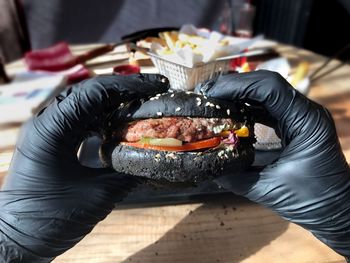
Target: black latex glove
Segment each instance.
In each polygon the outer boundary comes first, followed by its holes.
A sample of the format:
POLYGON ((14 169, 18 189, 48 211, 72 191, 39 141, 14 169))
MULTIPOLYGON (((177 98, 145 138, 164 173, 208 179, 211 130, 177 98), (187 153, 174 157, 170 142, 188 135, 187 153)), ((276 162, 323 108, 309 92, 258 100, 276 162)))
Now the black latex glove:
POLYGON ((107 112, 121 103, 132 98, 147 96, 166 91, 168 87, 168 81, 160 75, 140 75, 126 76, 110 76, 100 77, 83 82, 71 88, 64 94, 56 98, 54 102, 36 117, 26 123, 21 132, 7 178, 0 194, 0 262, 48 262, 73 246, 92 230, 95 225, 109 214, 114 207, 115 202, 121 200, 136 183, 132 178, 115 173, 107 169, 95 169, 84 167, 80 164, 77 158, 77 150, 84 137, 88 136, 89 132, 98 130, 102 123, 107 112))
POLYGON ((278 74, 267 71, 258 71, 249 73, 225 75, 198 86, 196 90, 201 90, 206 96, 230 100, 238 99, 258 102, 264 106, 268 113, 265 122, 269 122, 271 118, 275 120, 275 127, 280 135, 284 147, 279 159, 259 172, 245 173, 235 176, 226 175, 216 181, 221 186, 249 199, 272 209, 285 218, 309 230, 320 240, 343 256, 350 258, 350 171, 340 146, 331 114, 322 106, 308 99, 297 91, 278 74))

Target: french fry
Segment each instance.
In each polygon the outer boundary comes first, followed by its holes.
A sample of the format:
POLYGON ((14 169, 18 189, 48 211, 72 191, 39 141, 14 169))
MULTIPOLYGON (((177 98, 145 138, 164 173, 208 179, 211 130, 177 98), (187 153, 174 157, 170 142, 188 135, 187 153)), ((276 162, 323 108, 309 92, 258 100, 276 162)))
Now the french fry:
POLYGON ((163 46, 165 46, 165 41, 163 39, 156 37, 146 37, 144 40, 145 42, 150 43, 157 43, 163 46))
POLYGON ((305 61, 304 61, 299 64, 293 77, 290 83, 291 83, 291 85, 295 87, 308 73, 309 71, 309 63, 305 61))
POLYGON ((179 40, 186 42, 190 44, 195 47, 198 46, 202 46, 206 44, 207 40, 204 38, 200 36, 191 35, 185 34, 181 33, 183 34, 179 34, 179 40))
POLYGON ((170 50, 174 50, 175 49, 175 45, 177 40, 178 33, 174 31, 170 32, 163 32, 159 34, 160 38, 164 40, 167 46, 170 50))
MULTIPOLYGON (((194 53, 202 55, 208 48, 212 48, 213 43, 207 39, 201 36, 196 35, 192 35, 181 33, 177 31, 168 31, 159 33, 159 39, 153 39, 153 42, 160 43, 164 48, 158 53, 162 55, 167 55, 172 54, 178 50, 187 47, 191 48, 194 53)), ((229 41, 226 39, 224 39, 219 42, 220 47, 221 46, 229 45, 229 41)))
POLYGON ((251 70, 248 62, 246 62, 242 65, 241 69, 242 67, 242 72, 250 72, 251 70))

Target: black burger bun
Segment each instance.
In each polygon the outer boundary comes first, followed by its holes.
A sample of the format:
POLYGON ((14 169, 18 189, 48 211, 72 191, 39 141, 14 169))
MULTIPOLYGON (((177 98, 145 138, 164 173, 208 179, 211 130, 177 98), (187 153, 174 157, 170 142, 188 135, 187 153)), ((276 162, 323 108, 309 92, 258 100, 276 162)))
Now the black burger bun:
POLYGON ((254 141, 253 123, 248 109, 241 103, 214 99, 190 92, 176 92, 172 93, 159 94, 146 100, 135 100, 129 103, 120 105, 115 110, 108 118, 106 127, 103 131, 104 135, 103 143, 100 149, 100 158, 105 167, 111 167, 118 172, 129 174, 135 176, 144 177, 160 181, 184 183, 197 183, 224 174, 230 173, 234 174, 250 166, 254 160, 254 149, 253 145, 254 141), (231 118, 236 121, 240 122, 244 122, 250 131, 250 136, 245 138, 240 138, 238 145, 234 148, 227 145, 202 151, 185 152, 159 151, 134 147, 120 144, 118 136, 114 136, 114 132, 120 123, 152 118, 161 118, 164 117, 189 117, 212 118, 231 118))

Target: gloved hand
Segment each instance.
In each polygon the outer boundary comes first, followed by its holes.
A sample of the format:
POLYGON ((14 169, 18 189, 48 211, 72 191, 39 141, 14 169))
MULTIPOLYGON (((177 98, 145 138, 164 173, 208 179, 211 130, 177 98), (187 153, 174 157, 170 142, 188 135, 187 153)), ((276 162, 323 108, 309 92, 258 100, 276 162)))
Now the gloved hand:
POLYGON ((47 262, 72 247, 91 231, 96 224, 107 216, 114 207, 115 202, 120 201, 137 182, 125 175, 115 173, 108 169, 94 169, 85 167, 80 164, 77 157, 77 149, 84 138, 92 131, 97 131, 102 124, 107 113, 122 102, 138 97, 151 95, 167 91, 169 83, 165 78, 159 75, 140 75, 126 76, 111 76, 99 77, 81 83, 71 88, 64 94, 57 97, 55 101, 37 116, 24 125, 20 135, 6 181, 0 194, 0 262, 47 262))
POLYGON ((282 140, 283 150, 278 160, 258 172, 244 173, 234 176, 226 175, 216 180, 219 185, 249 199, 272 209, 284 218, 293 222, 309 230, 320 240, 343 256, 350 258, 350 170, 341 149, 333 120, 327 109, 303 96, 278 74, 267 71, 258 71, 249 73, 224 75, 200 85, 195 89, 210 97, 231 100, 237 99, 260 103, 266 109, 268 114, 261 120, 268 124, 273 119, 275 127, 282 140))

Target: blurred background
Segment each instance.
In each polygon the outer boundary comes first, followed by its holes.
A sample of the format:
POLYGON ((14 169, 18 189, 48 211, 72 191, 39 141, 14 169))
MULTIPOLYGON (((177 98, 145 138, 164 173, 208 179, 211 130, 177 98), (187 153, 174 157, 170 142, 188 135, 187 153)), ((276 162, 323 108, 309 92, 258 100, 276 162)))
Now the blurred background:
MULTIPOLYGON (((183 24, 192 24, 196 26, 219 30, 222 22, 227 23, 227 27, 234 27, 237 6, 246 1, 240 0, 194 0, 190 1, 182 0, 171 2, 164 0, 146 0, 142 1, 132 0, 104 0, 103 3, 93 0, 77 0, 73 1, 53 0, 49 1, 33 0, 0 0, 0 54, 6 63, 19 58, 28 50, 47 47, 64 40, 71 44, 94 43, 111 43, 120 40, 121 36, 143 29, 168 26, 179 27, 183 24), (232 18, 228 18, 231 14, 232 18)), ((350 36, 347 31, 350 26, 350 0, 254 0, 249 2, 256 7, 253 29, 254 34, 263 34, 268 38, 314 51, 329 56, 333 55, 349 42, 350 36)))

